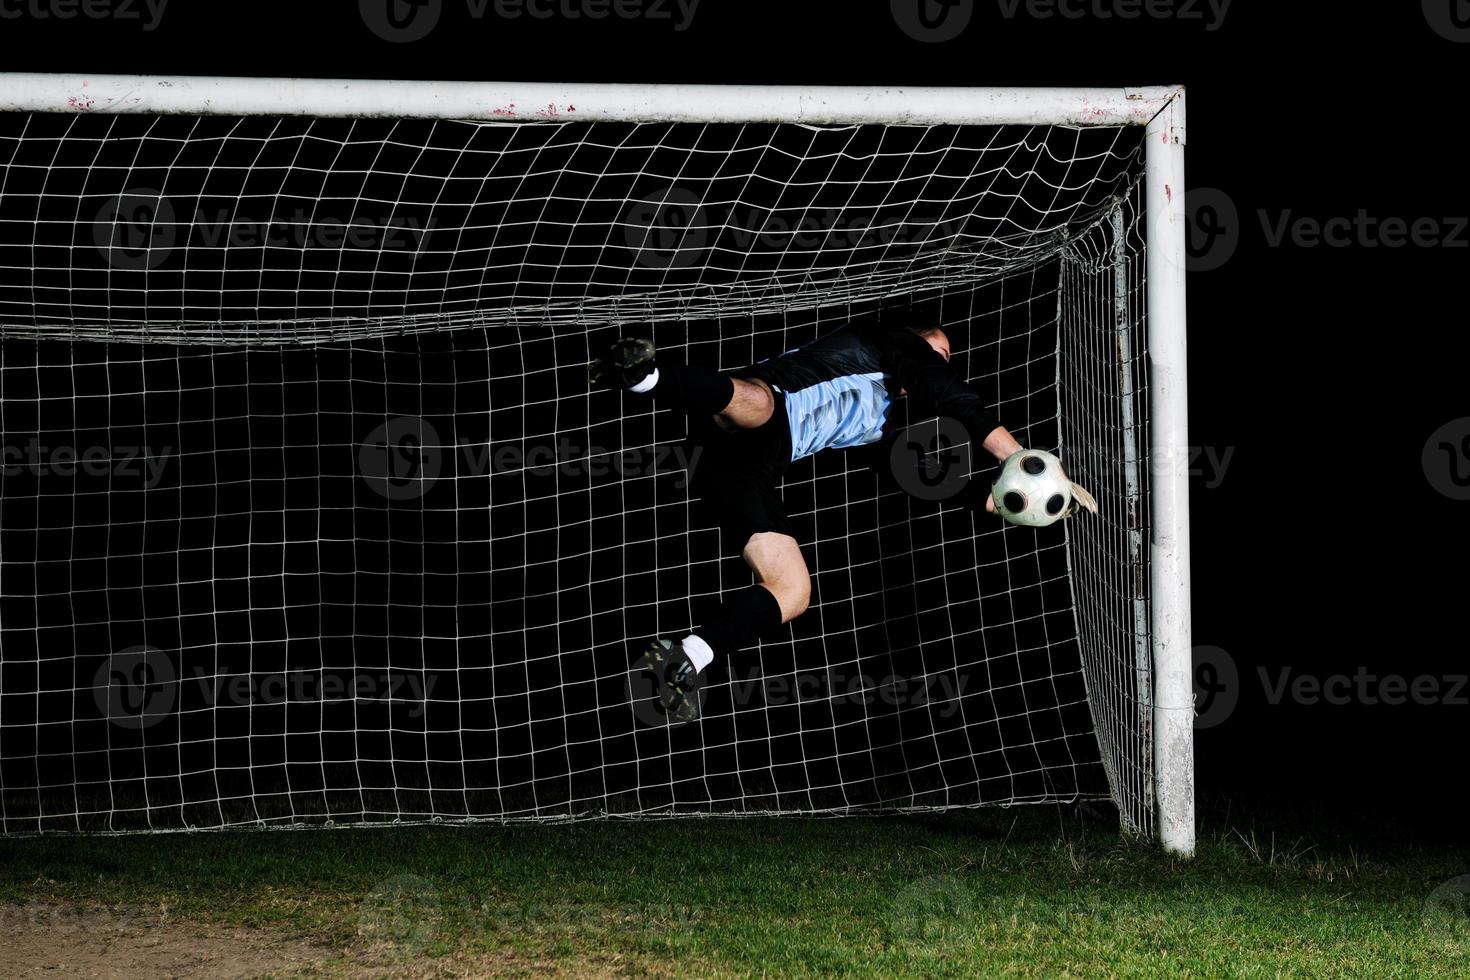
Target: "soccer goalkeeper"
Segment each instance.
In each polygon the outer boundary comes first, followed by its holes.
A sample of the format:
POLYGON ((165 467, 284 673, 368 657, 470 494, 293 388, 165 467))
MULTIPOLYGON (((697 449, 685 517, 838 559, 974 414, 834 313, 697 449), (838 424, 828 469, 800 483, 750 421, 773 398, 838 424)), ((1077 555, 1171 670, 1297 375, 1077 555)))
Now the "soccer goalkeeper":
MULTIPOLYGON (((863 324, 847 326, 802 347, 728 375, 700 365, 659 363, 651 340, 623 337, 589 365, 591 383, 648 397, 689 415, 689 441, 703 450, 691 475, 690 489, 714 508, 725 530, 744 543, 742 554, 757 582, 726 597, 717 617, 680 641, 655 640, 644 655, 668 717, 687 722, 697 717, 697 693, 704 671, 717 656, 727 658, 805 612, 810 596, 810 575, 777 488, 789 463, 823 450, 855 447, 879 441, 887 434, 892 400, 907 394, 933 413, 950 416, 961 422, 974 442, 1002 461, 1023 448, 987 407, 979 392, 950 363, 949 339, 939 327, 899 328, 863 324)), ((987 497, 986 510, 995 512, 994 500, 987 497)))

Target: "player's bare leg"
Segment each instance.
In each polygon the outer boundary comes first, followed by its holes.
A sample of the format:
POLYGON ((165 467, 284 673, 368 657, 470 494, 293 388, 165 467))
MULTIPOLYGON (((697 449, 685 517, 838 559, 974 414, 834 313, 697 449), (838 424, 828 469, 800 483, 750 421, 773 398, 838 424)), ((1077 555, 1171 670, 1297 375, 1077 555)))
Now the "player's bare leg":
MULTIPOLYGON (((810 596, 810 575, 796 540, 787 533, 759 531, 750 535, 741 554, 757 579, 753 586, 727 594, 716 617, 682 640, 659 639, 647 646, 639 666, 652 674, 667 717, 674 722, 693 721, 698 715, 698 693, 704 669, 720 654, 728 658, 806 610, 810 596)), ((588 365, 591 384, 657 398, 661 403, 711 420, 724 430, 757 429, 771 421, 778 399, 767 383, 757 379, 733 379, 705 366, 673 364, 658 366, 652 341, 640 338, 620 338, 588 365)))
POLYGON ((767 532, 752 535, 743 552, 743 557, 755 575, 758 584, 772 593, 780 607, 782 624, 789 622, 806 612, 810 599, 811 584, 809 571, 796 539, 786 534, 767 532))
POLYGON ((774 412, 775 398, 768 384, 761 379, 733 379, 734 393, 728 404, 714 415, 715 423, 725 429, 741 429, 756 428, 766 423, 774 412))
POLYGON ((681 641, 655 640, 644 654, 643 665, 653 673, 659 697, 667 716, 676 721, 691 721, 698 717, 698 693, 704 670, 721 650, 727 655, 754 642, 760 635, 801 615, 808 607, 811 588, 809 571, 796 539, 783 533, 765 532, 752 534, 742 554, 758 581, 749 589, 731 594, 716 619, 681 641))

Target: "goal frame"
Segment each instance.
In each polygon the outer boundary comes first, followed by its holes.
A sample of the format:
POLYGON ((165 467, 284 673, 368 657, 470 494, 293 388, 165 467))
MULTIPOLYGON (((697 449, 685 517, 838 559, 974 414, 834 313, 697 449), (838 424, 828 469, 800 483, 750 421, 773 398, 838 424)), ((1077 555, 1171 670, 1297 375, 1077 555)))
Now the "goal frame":
POLYGON ((238 115, 465 119, 513 123, 586 122, 792 123, 810 125, 1049 125, 1083 127, 1139 126, 1146 129, 1143 184, 1149 386, 1151 538, 1152 740, 1158 837, 1165 851, 1189 857, 1195 846, 1186 332, 1185 90, 1181 85, 1126 88, 911 87, 521 83, 0 73, 0 112, 238 115))

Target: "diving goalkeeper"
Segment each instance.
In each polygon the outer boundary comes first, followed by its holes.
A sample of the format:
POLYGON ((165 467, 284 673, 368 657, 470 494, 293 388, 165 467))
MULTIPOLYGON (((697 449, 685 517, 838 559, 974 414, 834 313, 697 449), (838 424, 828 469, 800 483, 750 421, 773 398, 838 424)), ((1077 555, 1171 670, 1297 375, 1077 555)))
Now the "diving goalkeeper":
MULTIPOLYGON (((975 443, 1002 461, 1023 449, 957 369, 950 365, 949 337, 938 327, 899 328, 865 324, 845 326, 809 344, 728 375, 704 366, 659 362, 651 340, 623 337, 588 366, 595 386, 622 389, 689 415, 689 442, 703 450, 690 474, 690 489, 714 509, 723 528, 743 545, 742 556, 756 577, 753 586, 727 595, 716 617, 682 640, 655 640, 644 655, 668 718, 687 722, 697 717, 697 692, 705 669, 718 657, 727 658, 801 615, 808 606, 811 578, 777 487, 790 463, 823 450, 854 447, 877 442, 887 435, 894 398, 910 396, 932 413, 957 418, 975 443)), ((995 513, 994 500, 987 497, 986 510, 995 513)))

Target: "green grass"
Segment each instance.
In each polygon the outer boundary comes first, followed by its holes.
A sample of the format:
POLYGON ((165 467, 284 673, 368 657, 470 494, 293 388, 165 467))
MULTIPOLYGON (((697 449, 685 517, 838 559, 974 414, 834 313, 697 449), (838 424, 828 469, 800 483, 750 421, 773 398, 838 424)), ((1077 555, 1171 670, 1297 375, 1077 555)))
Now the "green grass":
POLYGON ((346 971, 363 949, 413 972, 552 969, 637 975, 1064 976, 1470 976, 1470 929, 1465 890, 1445 883, 1470 871, 1470 849, 1321 844, 1237 830, 1206 832, 1197 859, 1182 863, 1063 811, 1027 809, 898 819, 693 821, 496 827, 388 829, 0 840, 0 892, 12 906, 35 902, 81 908, 167 908, 173 921, 268 928, 329 943, 346 971))

